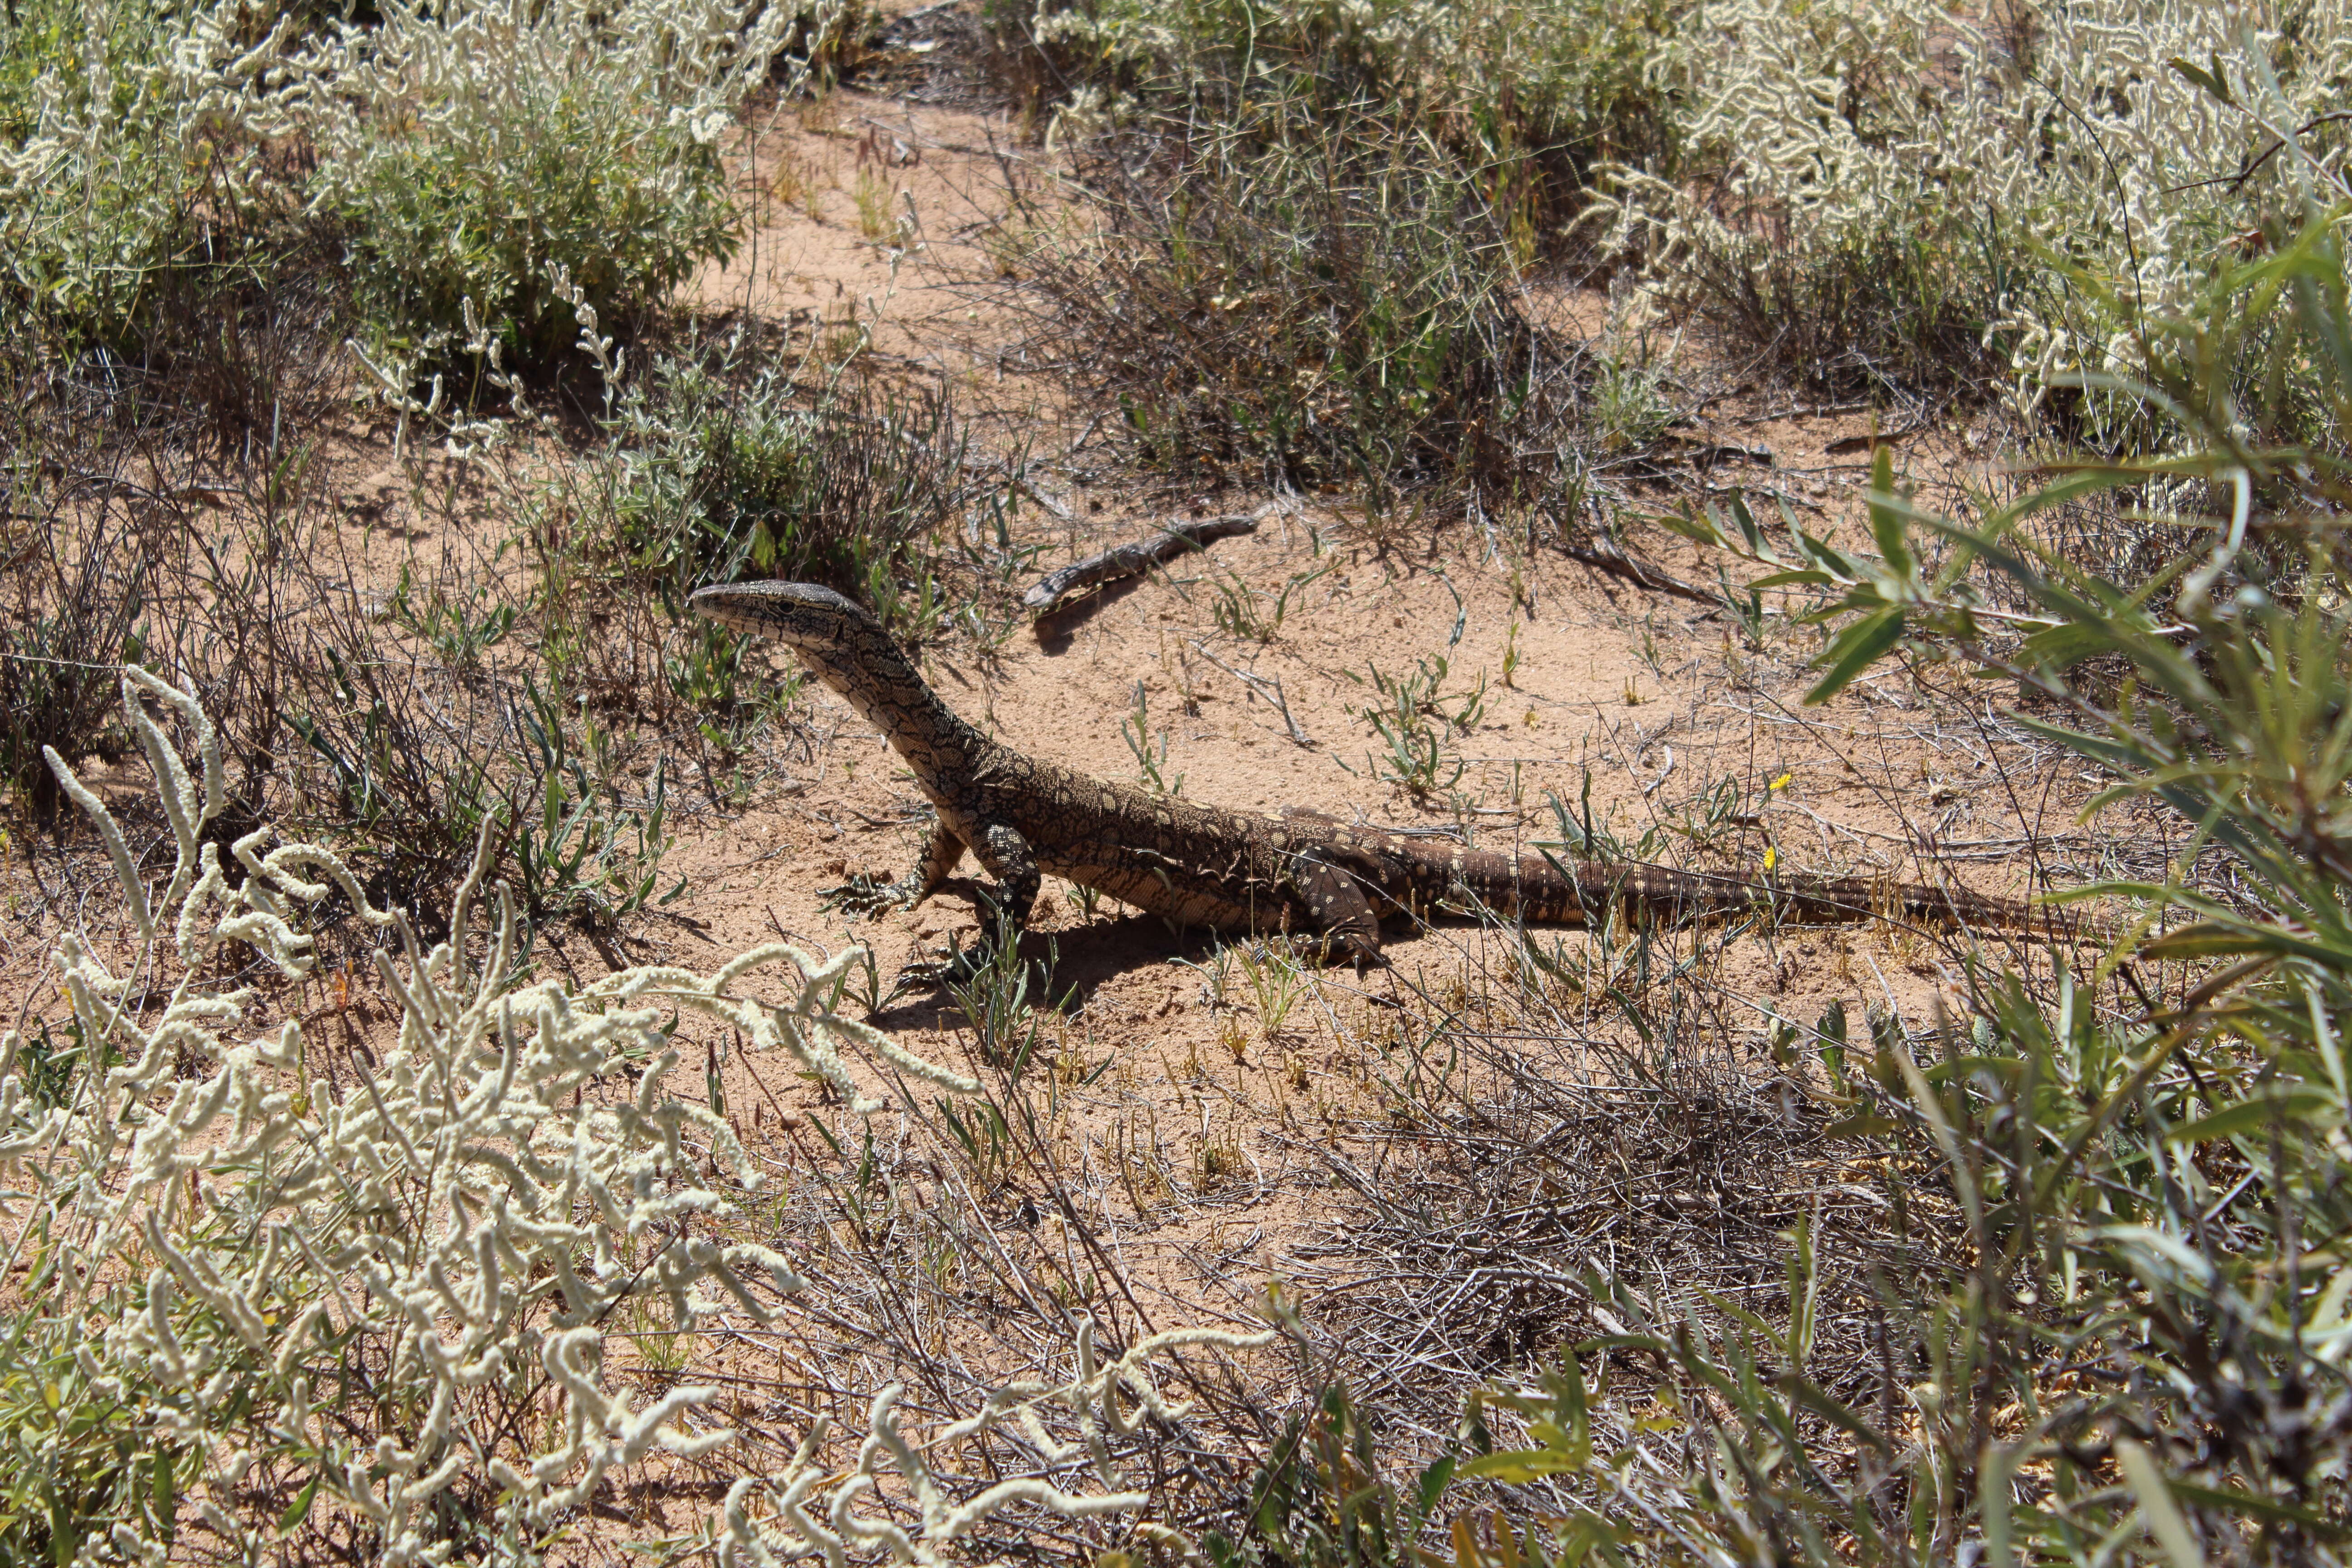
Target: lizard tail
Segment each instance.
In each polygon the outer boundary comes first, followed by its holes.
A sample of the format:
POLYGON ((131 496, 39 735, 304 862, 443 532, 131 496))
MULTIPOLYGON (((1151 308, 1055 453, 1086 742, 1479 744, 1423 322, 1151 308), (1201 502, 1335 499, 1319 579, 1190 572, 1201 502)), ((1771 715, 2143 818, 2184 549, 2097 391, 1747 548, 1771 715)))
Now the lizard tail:
POLYGON ((1854 877, 1707 871, 1590 861, 1561 862, 1525 855, 1510 868, 1511 892, 1502 902, 1529 920, 1576 922, 1580 915, 1618 900, 1654 913, 1720 914, 1768 905, 1799 919, 1820 923, 1847 923, 1891 918, 1941 924, 2003 930, 2061 942, 2112 941, 2113 932, 2104 922, 2067 908, 1980 894, 1967 889, 1854 877))

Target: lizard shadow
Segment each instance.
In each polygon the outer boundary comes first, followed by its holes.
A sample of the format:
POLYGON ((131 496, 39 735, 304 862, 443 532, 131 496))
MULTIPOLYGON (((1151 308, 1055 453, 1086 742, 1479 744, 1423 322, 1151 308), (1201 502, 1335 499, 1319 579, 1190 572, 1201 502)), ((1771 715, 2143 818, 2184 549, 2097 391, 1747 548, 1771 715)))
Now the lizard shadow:
POLYGON ((1137 592, 1149 578, 1148 574, 1102 584, 1093 592, 1038 616, 1032 628, 1041 652, 1049 657, 1057 657, 1071 648, 1076 632, 1104 610, 1137 592))
MULTIPOLYGON (((1116 916, 1098 916, 1073 929, 1024 934, 1019 950, 1029 974, 1028 999, 1035 1005, 1067 1014, 1081 1010, 1105 983, 1137 969, 1210 951, 1216 939, 1207 929, 1190 929, 1180 933, 1157 916, 1139 912, 1116 916)), ((967 1026, 968 1022, 951 993, 943 986, 924 994, 906 997, 870 1015, 876 1026, 943 1029, 967 1026)))

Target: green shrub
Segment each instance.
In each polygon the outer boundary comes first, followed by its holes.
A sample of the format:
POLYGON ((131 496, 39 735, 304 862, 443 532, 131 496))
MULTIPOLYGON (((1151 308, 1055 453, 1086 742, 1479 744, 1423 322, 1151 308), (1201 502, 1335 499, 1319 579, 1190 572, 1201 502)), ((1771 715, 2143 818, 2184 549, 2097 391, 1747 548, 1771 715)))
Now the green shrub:
MULTIPOLYGON (((966 470, 969 439, 944 390, 894 391, 837 382, 810 390, 778 366, 751 370, 751 355, 738 342, 702 355, 666 356, 616 405, 603 447, 583 481, 596 489, 586 509, 592 528, 565 543, 630 593, 655 597, 676 620, 694 588, 746 574, 823 581, 865 599, 880 613, 891 615, 902 584, 922 577, 934 552, 936 531, 976 494, 966 470)), ((554 501, 569 512, 582 510, 572 500, 554 501)))
POLYGON ((699 264, 732 254, 737 222, 719 144, 742 96, 765 79, 771 59, 803 17, 793 5, 768 6, 746 31, 738 6, 709 0, 637 0, 617 6, 579 1, 469 0, 453 5, 388 4, 378 27, 343 30, 330 59, 334 112, 312 117, 319 160, 310 198, 349 228, 351 264, 364 308, 383 332, 415 342, 472 336, 462 308, 467 299, 522 362, 559 356, 574 340, 573 306, 554 287, 555 269, 564 269, 606 321, 625 323, 660 300, 699 264))
POLYGON ((562 353, 572 339, 571 309, 551 280, 562 268, 610 321, 628 322, 705 262, 732 253, 737 220, 719 146, 738 105, 789 47, 798 79, 840 61, 838 45, 860 13, 842 0, 763 7, 747 27, 740 7, 706 0, 638 0, 623 5, 490 0, 383 5, 375 23, 322 25, 311 6, 267 16, 237 0, 199 5, 27 0, 0 18, 0 300, 14 324, 68 351, 91 341, 121 353, 173 315, 185 338, 235 296, 320 268, 320 222, 341 234, 357 305, 380 342, 430 346, 436 361, 467 335, 466 299, 520 363, 562 353))
POLYGON ((265 279, 289 238, 299 194, 288 181, 286 154, 310 78, 293 61, 302 36, 298 16, 251 17, 241 4, 177 7, 135 0, 25 0, 0 16, 0 308, 12 357, 32 358, 40 342, 70 352, 93 343, 131 358, 171 305, 204 305, 265 279))
MULTIPOLYGON (((1045 340, 1119 403, 1150 462, 1188 478, 1362 488, 1381 507, 1393 490, 1451 484, 1506 503, 1554 502, 1567 476, 1580 471, 1586 396, 1571 347, 1535 326, 1522 302, 1529 271, 1588 251, 1580 222, 1594 170, 1619 163, 1673 167, 1680 136, 1669 46, 1686 7, 1677 0, 1547 0, 1532 5, 1130 3, 990 13, 1004 71, 1051 92, 1049 141, 1070 145, 1098 229, 1032 227, 1003 258, 1048 304, 1045 340)), ((1619 382, 1602 443, 1643 445, 1656 427, 1629 412, 1619 382)))

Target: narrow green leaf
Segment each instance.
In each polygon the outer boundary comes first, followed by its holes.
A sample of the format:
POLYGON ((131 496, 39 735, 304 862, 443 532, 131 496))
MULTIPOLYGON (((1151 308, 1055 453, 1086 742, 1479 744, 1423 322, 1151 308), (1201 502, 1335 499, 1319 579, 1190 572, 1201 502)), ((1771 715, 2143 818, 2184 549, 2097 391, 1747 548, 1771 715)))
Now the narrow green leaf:
POLYGON ((1740 491, 1735 489, 1729 497, 1728 509, 1750 551, 1757 558, 1769 562, 1776 562, 1779 558, 1760 527, 1756 521, 1740 491))
POLYGON ((1492 1454, 1469 1460, 1461 1466, 1459 1473, 1465 1477, 1491 1479, 1512 1485, 1520 1485, 1555 1475, 1572 1473, 1576 1468, 1567 1455, 1549 1450, 1517 1450, 1492 1454))
POLYGON ((1895 495, 1892 476, 1892 446, 1879 443, 1874 450, 1869 511, 1873 536, 1890 572, 1899 579, 1909 580, 1916 570, 1905 531, 1903 511, 1895 495))
POLYGON ((2021 648, 2022 661, 2053 672, 2065 670, 2100 653, 2113 651, 2112 640, 2084 626, 2071 623, 2042 629, 2026 637, 2021 648))
POLYGON ((1890 1118, 1863 1112, 1832 1124, 1820 1135, 1825 1140, 1833 1141, 1888 1135, 1897 1131, 1900 1124, 1890 1118))
POLYGON ((1850 579, 1856 575, 1854 569, 1843 554, 1826 542, 1806 531, 1795 531, 1801 553, 1808 562, 1842 580, 1850 579))
POLYGON ((2166 1141, 2185 1146, 2261 1131, 2293 1119, 2306 1119, 2312 1111, 2329 1110, 2333 1100, 2326 1089, 2296 1085, 2230 1105, 2169 1130, 2166 1141))
POLYGON ((2341 965, 2347 955, 2326 945, 2277 928, 2234 927, 2213 922, 2200 922, 2152 940, 2141 951, 2147 958, 2162 960, 2207 958, 2242 953, 2266 953, 2310 958, 2320 963, 2341 965))
POLYGON ((2165 63, 2176 73, 2226 106, 2236 107, 2228 82, 2224 68, 2217 54, 2212 57, 2210 71, 2179 56, 2169 57, 2165 63))
POLYGON ((2160 1545, 2176 1568, 2204 1568, 2205 1559, 2167 1483, 2157 1460, 2147 1448, 2135 1440, 2118 1437, 2114 1446, 2115 1456, 2137 1502, 2141 1522, 2160 1545))
POLYGON ((1904 615, 1899 608, 1888 608, 1850 624, 1840 633, 1818 662, 1829 664, 1828 673, 1803 699, 1807 706, 1822 704, 1844 688, 1899 641, 1906 631, 1904 615))
POLYGON ((322 1469, 314 1472, 310 1479, 281 1516, 276 1527, 281 1536, 293 1530, 306 1519, 320 1486, 324 1473, 322 1469))
POLYGON ((1433 1509, 1454 1472, 1458 1461, 1453 1455, 1441 1457, 1423 1470, 1417 1484, 1416 1516, 1425 1520, 1433 1509))
POLYGON ((2224 1509, 2257 1518, 2294 1522, 2327 1539, 2339 1540, 2352 1534, 2352 1527, 2309 1509, 2300 1508, 2238 1490, 2198 1485, 2175 1477, 2167 1483, 2175 1496, 2205 1507, 2224 1509))
POLYGON ((1721 547, 1726 542, 1720 530, 1711 522, 1687 513, 1659 514, 1654 520, 1668 530, 1704 545, 1721 547))

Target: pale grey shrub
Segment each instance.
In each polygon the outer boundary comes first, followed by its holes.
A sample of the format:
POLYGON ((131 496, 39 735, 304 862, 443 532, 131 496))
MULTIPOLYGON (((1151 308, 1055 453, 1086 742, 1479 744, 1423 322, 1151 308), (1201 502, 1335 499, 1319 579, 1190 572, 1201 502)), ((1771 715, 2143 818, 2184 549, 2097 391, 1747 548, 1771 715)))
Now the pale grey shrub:
POLYGON ((2328 119, 2352 79, 2352 16, 2338 7, 2238 9, 2188 0, 2083 0, 2023 6, 1997 32, 1930 0, 1716 0, 1685 18, 1675 67, 1691 92, 1690 164, 1673 178, 1622 164, 1610 171, 1609 243, 1618 254, 1643 257, 1654 298, 1671 309, 1700 304, 1699 290, 1736 291, 1744 277, 1762 298, 1774 268, 1822 278, 1862 268, 1916 266, 1915 303, 1960 312, 2008 369, 2012 401, 2028 412, 2084 373, 2145 374, 2150 340, 2143 323, 2183 310, 2263 214, 2300 212, 2315 169, 2341 163, 2345 127, 2328 119))
POLYGON ((394 334, 414 340, 461 331, 465 300, 530 355, 554 354, 570 344, 575 306, 548 287, 553 269, 564 268, 592 306, 616 321, 659 301, 702 261, 732 254, 738 226, 719 145, 743 97, 766 79, 780 48, 800 33, 814 54, 844 15, 844 0, 749 7, 730 0, 466 0, 435 5, 393 0, 377 27, 342 27, 315 61, 323 83, 306 127, 320 156, 310 200, 349 227, 351 265, 372 313, 394 334))
MULTIPOLYGON (((90 1563, 265 1560, 315 1525, 383 1564, 537 1561, 605 1480, 661 1455, 725 1467, 737 1436, 713 1417, 710 1387, 677 1385, 644 1405, 617 1379, 626 1321, 657 1310, 680 1331, 727 1315, 765 1324, 806 1284, 782 1255, 726 1236, 737 1205, 768 1186, 720 1115, 667 1090, 680 1016, 701 1017, 829 1085, 853 1118, 880 1110, 843 1062, 845 1045, 947 1096, 975 1094, 976 1082, 913 1056, 836 1009, 856 947, 823 960, 781 942, 742 952, 707 973, 665 964, 624 969, 583 985, 524 977, 520 923, 504 889, 485 889, 490 827, 453 903, 448 940, 425 948, 399 912, 376 910, 336 855, 257 828, 235 841, 228 868, 211 833, 226 804, 218 734, 194 698, 142 669, 124 670, 124 718, 152 769, 174 861, 160 889, 150 889, 113 814, 52 751, 47 761, 114 860, 131 928, 125 960, 69 931, 55 952, 81 1064, 61 1088, 20 1033, 0 1041, 0 1194, 13 1241, 1 1269, 31 1257, 0 1338, 0 1401, 36 1400, 37 1426, 0 1434, 0 1556, 90 1563), (296 982, 320 966, 308 913, 339 890, 364 925, 398 934, 373 966, 397 1026, 380 1059, 350 1052, 339 1075, 297 1018, 244 1037, 262 993, 216 978, 251 965, 296 982), (198 752, 193 768, 146 705, 175 712, 198 752)), ((1151 1360, 1181 1346, 1255 1347, 1273 1336, 1186 1329, 1143 1340, 1106 1362, 1081 1324, 1075 1376, 1012 1383, 919 1446, 900 1435, 895 1386, 877 1392, 852 1475, 813 1465, 827 1436, 817 1423, 790 1473, 770 1479, 740 1471, 705 1537, 732 1563, 802 1555, 939 1564, 947 1545, 1016 1505, 1077 1518, 1140 1510, 1107 1440, 1185 1412, 1162 1394, 1151 1360), (1040 1468, 974 1489, 942 1464, 1000 1425, 1024 1432, 1040 1468), (1078 1463, 1100 1487, 1072 1490, 1048 1473, 1078 1463), (1056 1441, 1037 1415, 1056 1405, 1078 1440, 1056 1441), (889 1518, 889 1496, 916 1506, 912 1531, 889 1518)))

